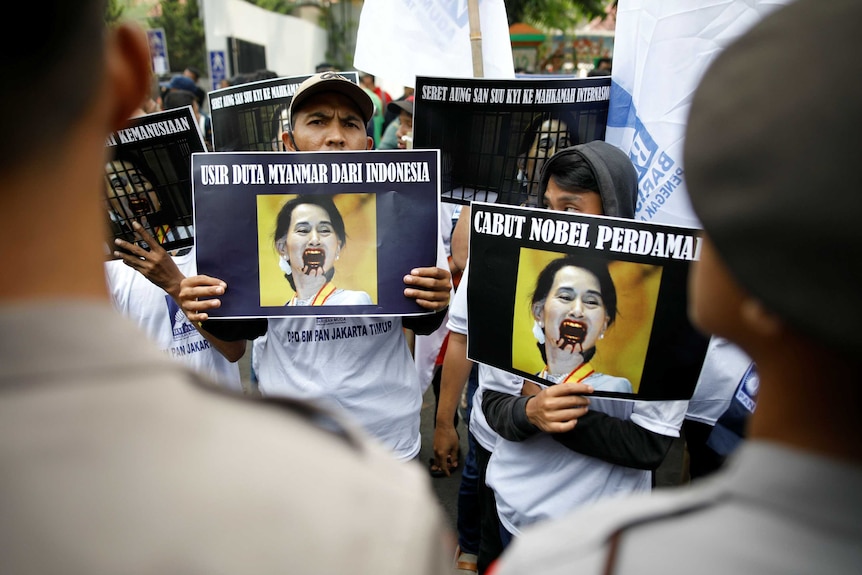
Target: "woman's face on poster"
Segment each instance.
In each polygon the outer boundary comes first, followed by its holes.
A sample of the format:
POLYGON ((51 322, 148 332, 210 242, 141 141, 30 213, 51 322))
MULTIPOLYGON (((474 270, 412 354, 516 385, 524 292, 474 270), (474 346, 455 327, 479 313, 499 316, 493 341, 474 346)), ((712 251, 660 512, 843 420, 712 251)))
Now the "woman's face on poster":
POLYGON ((312 204, 299 204, 292 211, 290 225, 283 244, 279 249, 280 254, 287 257, 294 274, 310 276, 322 276, 331 269, 340 252, 341 244, 328 212, 322 207, 312 204))
POLYGON ((160 202, 152 184, 131 162, 115 160, 106 164, 107 191, 113 208, 118 214, 127 219, 138 218, 157 212, 161 209, 160 202))
POLYGON ((532 145, 523 161, 523 168, 525 177, 531 186, 538 183, 543 165, 557 150, 567 147, 571 144, 566 123, 556 119, 550 119, 543 122, 537 131, 532 145))
POLYGON ((567 266, 560 269, 556 274, 550 291, 544 300, 537 302, 533 307, 534 318, 539 324, 545 335, 546 345, 574 353, 581 353, 594 347, 597 341, 607 328, 609 320, 604 303, 598 278, 592 273, 583 268, 571 266, 567 266))

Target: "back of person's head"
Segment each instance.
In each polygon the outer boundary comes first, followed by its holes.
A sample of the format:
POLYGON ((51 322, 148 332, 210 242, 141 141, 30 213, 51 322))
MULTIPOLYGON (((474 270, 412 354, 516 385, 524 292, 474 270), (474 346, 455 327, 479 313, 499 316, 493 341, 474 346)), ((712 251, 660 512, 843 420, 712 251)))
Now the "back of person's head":
POLYGON ((191 79, 196 82, 200 79, 201 75, 201 71, 197 68, 193 66, 187 66, 184 71, 183 74, 191 79))
POLYGON ((862 212, 862 194, 859 189, 859 139, 856 128, 862 125, 862 58, 822 58, 821 47, 828 46, 832 54, 858 54, 862 48, 862 37, 857 29, 862 19, 862 4, 856 0, 799 0, 766 17, 717 57, 706 73, 693 98, 686 133, 684 152, 687 185, 694 209, 715 249, 741 287, 801 336, 856 359, 862 346, 862 306, 859 302, 862 238, 858 221, 862 212), (813 310, 815 301, 826 304, 819 310, 813 310))
POLYGON ((171 79, 167 87, 168 90, 183 90, 194 93, 198 87, 197 86, 194 80, 187 76, 183 75, 174 75, 171 79))
POLYGON ((0 147, 0 172, 48 150, 45 145, 46 135, 51 134, 53 142, 73 127, 90 104, 100 84, 103 67, 92 63, 102 61, 105 37, 104 31, 105 3, 101 0, 82 0, 74 2, 49 0, 38 3, 23 3, 16 7, 15 32, 4 34, 1 43, 6 46, 0 67, 5 78, 14 78, 0 94, 0 103, 7 112, 0 147), (22 47, 22 38, 44 39, 22 47), (62 93, 62 106, 54 101, 62 93))
POLYGON ((190 106, 199 102, 196 94, 189 91, 178 89, 169 89, 163 98, 163 109, 167 110, 168 109, 180 108, 186 106, 190 106))
POLYGON ((267 69, 260 69, 255 71, 252 75, 252 81, 258 81, 278 78, 278 74, 274 71, 267 69))

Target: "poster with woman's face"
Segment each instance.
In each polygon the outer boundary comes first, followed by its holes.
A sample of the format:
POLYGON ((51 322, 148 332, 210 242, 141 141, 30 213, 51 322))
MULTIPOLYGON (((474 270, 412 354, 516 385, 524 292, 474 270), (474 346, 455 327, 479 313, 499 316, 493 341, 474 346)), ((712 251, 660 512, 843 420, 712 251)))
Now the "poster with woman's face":
POLYGON ((441 195, 444 202, 467 204, 472 200, 514 205, 540 205, 537 195, 539 176, 546 159, 562 148, 604 138, 607 121, 610 90, 610 77, 580 78, 522 78, 510 80, 417 77, 414 107, 414 149, 441 149, 441 195))
POLYGON ((137 220, 166 251, 191 246, 194 240, 192 221, 190 164, 192 154, 205 151, 205 145, 189 106, 150 114, 132 119, 127 127, 110 135, 106 143, 108 158, 105 164, 105 178, 104 182, 106 218, 109 232, 107 240, 107 253, 113 253, 115 237, 135 244, 138 239, 132 229, 132 222, 137 220))
POLYGON ((700 230, 639 222, 623 219, 474 202, 470 222, 471 261, 468 279, 468 358, 547 385, 582 381, 594 386, 596 395, 645 399, 688 399, 694 389, 709 341, 688 322, 686 286, 689 266, 700 257, 700 230))
POLYGON ((285 305, 331 305, 335 300, 350 301, 356 305, 377 304, 377 215, 376 196, 372 193, 344 194, 311 196, 290 194, 267 194, 258 196, 258 245, 262 307, 285 305), (327 284, 340 287, 328 293, 319 291, 327 284))
POLYGON ((404 277, 417 267, 436 267, 439 223, 439 153, 435 151, 394 151, 302 152, 254 152, 197 154, 192 158, 194 216, 197 235, 196 250, 198 273, 223 279, 229 287, 212 317, 246 317, 410 315, 429 313, 412 299, 404 296, 404 277))

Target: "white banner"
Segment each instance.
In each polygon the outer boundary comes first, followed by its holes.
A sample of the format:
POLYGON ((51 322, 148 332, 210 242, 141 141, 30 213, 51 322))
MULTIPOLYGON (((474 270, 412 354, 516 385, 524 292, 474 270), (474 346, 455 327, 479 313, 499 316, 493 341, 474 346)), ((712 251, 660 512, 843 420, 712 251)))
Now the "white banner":
POLYGON ((636 208, 636 219, 675 225, 701 227, 692 210, 684 184, 682 158, 684 131, 692 93, 706 69, 721 50, 765 15, 790 0, 618 0, 611 96, 606 140, 629 153, 639 174, 639 196, 636 208))
MULTIPOLYGON (((354 62, 357 69, 405 86, 415 86, 415 76, 428 76, 474 78, 467 0, 365 0, 360 16, 354 62)), ((496 79, 514 78, 514 67, 506 13, 503 0, 480 0, 479 5, 484 77, 496 79)))

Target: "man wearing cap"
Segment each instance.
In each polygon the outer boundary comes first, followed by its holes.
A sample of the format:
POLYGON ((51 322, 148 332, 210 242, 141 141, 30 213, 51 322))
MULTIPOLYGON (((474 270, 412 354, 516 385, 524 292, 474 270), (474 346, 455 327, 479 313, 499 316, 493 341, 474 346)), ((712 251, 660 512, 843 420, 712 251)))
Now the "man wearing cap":
POLYGON ((587 573, 805 573, 856 574, 862 572, 862 431, 859 421, 862 325, 859 291, 862 244, 858 221, 862 206, 858 182, 858 127, 862 125, 862 59, 822 58, 820 47, 827 45, 834 54, 858 54, 862 47, 862 4, 855 0, 797 0, 769 14, 715 59, 693 96, 683 149, 689 195, 705 231, 701 260, 694 266, 689 287, 691 319, 703 330, 737 343, 754 361, 760 378, 757 408, 750 418, 747 442, 733 452, 723 470, 685 489, 604 503, 525 533, 502 557, 496 575, 587 573))
POLYGON ((405 149, 412 148, 413 116, 413 110, 414 96, 411 95, 402 100, 397 100, 389 103, 387 111, 396 115, 395 119, 386 127, 380 144, 379 149, 405 149))
MULTIPOLYGON (((230 288, 220 279, 207 276, 196 276, 183 279, 180 296, 182 307, 191 321, 201 321, 208 332, 223 340, 254 339, 265 333, 265 343, 255 346, 260 391, 267 396, 302 397, 333 405, 356 419, 369 433, 391 449, 396 457, 405 461, 418 455, 421 442, 419 428, 422 391, 403 327, 422 335, 433 332, 445 318, 451 286, 450 272, 439 267, 418 267, 405 277, 405 297, 414 298, 419 305, 436 313, 420 316, 324 318, 360 336, 332 341, 299 342, 291 335, 297 332, 313 332, 318 326, 316 317, 242 320, 208 320, 207 311, 220 306, 219 296, 230 288)), ((286 149, 293 151, 360 150, 373 148, 373 140, 366 135, 365 126, 373 111, 373 104, 362 88, 334 72, 325 72, 311 77, 301 84, 292 98, 289 110, 289 130, 282 135, 286 149)), ((442 240, 438 248, 438 260, 443 256, 442 240)))

